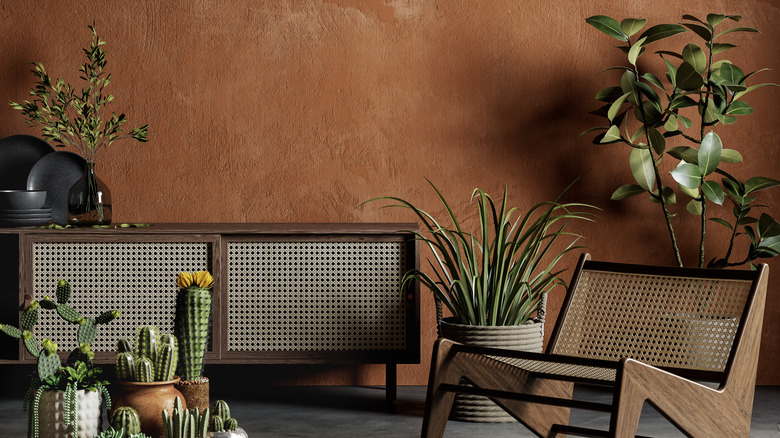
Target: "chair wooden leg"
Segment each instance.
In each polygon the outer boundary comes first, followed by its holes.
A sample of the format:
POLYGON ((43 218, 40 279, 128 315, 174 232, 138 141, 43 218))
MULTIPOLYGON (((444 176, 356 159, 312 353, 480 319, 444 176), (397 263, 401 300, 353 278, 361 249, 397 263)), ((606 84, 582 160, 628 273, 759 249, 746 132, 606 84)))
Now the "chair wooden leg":
POLYGON ((434 344, 429 381, 428 385, 421 438, 442 438, 454 399, 455 393, 440 390, 439 386, 443 383, 458 383, 460 376, 453 374, 454 368, 450 366, 446 359, 449 355, 452 342, 441 338, 434 344))
MULTIPOLYGON (((466 353, 451 353, 452 341, 439 338, 434 347, 422 434, 422 438, 438 438, 442 436, 454 401, 454 393, 439 390, 441 383, 458 384, 462 376, 478 387, 503 390, 514 392, 570 399, 572 395, 573 383, 532 378, 526 372, 483 356, 466 353)), ((496 403, 539 436, 544 437, 554 436, 552 429, 555 424, 568 424, 570 408, 556 406, 549 406, 507 399, 496 399, 496 403)))

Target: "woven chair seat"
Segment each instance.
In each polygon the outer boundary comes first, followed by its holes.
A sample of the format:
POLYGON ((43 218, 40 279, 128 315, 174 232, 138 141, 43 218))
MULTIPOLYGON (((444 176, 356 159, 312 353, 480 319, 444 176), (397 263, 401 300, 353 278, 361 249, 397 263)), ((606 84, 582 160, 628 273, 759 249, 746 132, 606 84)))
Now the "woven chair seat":
POLYGON ((567 379, 573 379, 592 382, 595 383, 614 384, 616 377, 616 368, 599 367, 576 364, 554 362, 506 357, 496 356, 487 356, 493 359, 531 373, 543 375, 549 378, 559 377, 567 379))

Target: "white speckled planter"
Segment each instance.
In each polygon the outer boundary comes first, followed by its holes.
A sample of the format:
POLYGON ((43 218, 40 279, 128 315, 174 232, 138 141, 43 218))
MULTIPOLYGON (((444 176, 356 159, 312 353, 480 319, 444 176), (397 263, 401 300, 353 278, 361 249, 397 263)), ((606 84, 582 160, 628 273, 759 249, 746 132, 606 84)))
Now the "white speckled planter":
MULTIPOLYGON (((45 391, 41 395, 38 411, 39 415, 39 436, 49 438, 72 438, 74 429, 72 424, 66 427, 64 419, 64 405, 65 391, 45 391)), ((92 438, 100 432, 102 420, 102 397, 99 391, 95 392, 80 390, 76 394, 77 406, 77 438, 92 438)))
MULTIPOLYGON (((525 324, 517 326, 478 326, 457 324, 445 319, 441 324, 441 335, 445 337, 464 344, 478 346, 537 352, 542 352, 544 329, 544 322, 529 321, 525 324)), ((456 394, 455 401, 450 415, 451 419, 463 421, 496 423, 497 422, 513 422, 517 420, 486 397, 468 394, 456 394)))
POLYGON ((228 431, 210 432, 209 435, 212 438, 248 438, 247 434, 240 426, 237 430, 233 431, 228 431))

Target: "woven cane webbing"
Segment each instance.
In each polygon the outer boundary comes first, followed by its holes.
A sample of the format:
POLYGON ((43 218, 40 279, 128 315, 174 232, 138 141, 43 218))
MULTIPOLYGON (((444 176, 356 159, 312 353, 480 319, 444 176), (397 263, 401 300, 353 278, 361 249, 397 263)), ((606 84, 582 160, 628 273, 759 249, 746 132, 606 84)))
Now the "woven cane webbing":
POLYGON ((533 360, 503 357, 489 356, 494 359, 522 369, 530 372, 575 378, 610 382, 614 382, 616 377, 616 370, 613 368, 606 368, 590 366, 533 360))
POLYGON ((405 244, 399 242, 228 242, 228 351, 397 351, 406 349, 406 304, 399 294, 401 278, 406 266, 405 244))
MULTIPOLYGON (((155 325, 161 332, 172 333, 175 310, 176 276, 181 271, 193 271, 210 269, 212 249, 210 243, 198 242, 155 242, 149 243, 123 242, 35 242, 32 249, 33 265, 33 295, 38 300, 47 295, 54 298, 57 279, 64 279, 70 282, 73 291, 68 305, 72 306, 86 318, 94 318, 104 311, 116 309, 120 311, 121 317, 106 325, 99 325, 96 341, 92 348, 96 351, 115 351, 116 339, 135 336, 137 326, 143 324, 155 325)), ((38 339, 48 338, 59 344, 59 351, 69 351, 77 347, 76 336, 78 326, 65 321, 53 311, 42 311, 35 331, 38 339)))
POLYGON ((751 285, 748 281, 673 277, 583 270, 552 352, 558 354, 615 361, 627 356, 655 366, 722 372, 725 368, 751 285))

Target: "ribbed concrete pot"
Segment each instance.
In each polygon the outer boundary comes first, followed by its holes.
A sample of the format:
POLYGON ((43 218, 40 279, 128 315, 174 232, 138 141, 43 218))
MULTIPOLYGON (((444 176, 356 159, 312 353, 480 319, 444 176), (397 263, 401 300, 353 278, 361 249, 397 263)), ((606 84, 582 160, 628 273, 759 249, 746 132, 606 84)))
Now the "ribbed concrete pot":
MULTIPOLYGON (((451 322, 446 319, 442 320, 440 327, 441 336, 445 337, 464 344, 477 346, 509 349, 523 351, 542 352, 544 329, 544 323, 531 320, 525 324, 516 326, 484 326, 464 325, 451 322)), ((486 397, 467 394, 456 394, 454 404, 449 419, 464 421, 497 423, 502 422, 515 422, 515 419, 486 397)))

